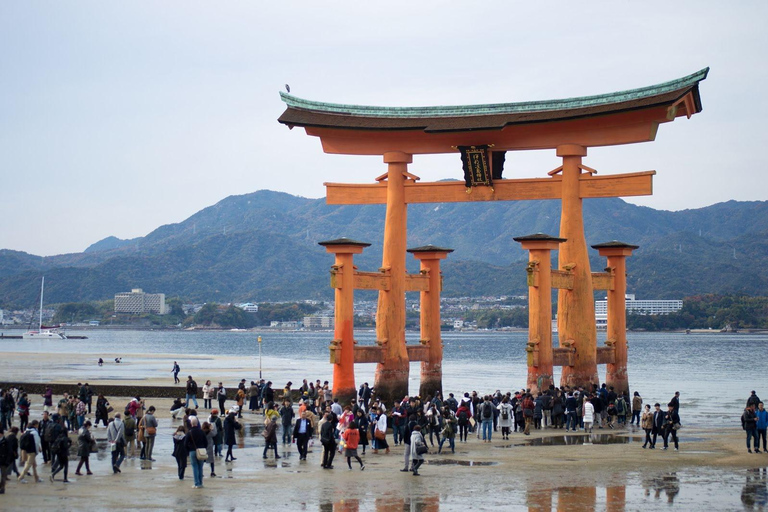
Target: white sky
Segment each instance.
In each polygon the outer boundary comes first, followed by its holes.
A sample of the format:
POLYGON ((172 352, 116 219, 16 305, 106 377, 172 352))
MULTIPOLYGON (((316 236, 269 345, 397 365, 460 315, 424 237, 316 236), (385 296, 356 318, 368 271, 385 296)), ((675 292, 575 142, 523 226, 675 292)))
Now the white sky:
MULTIPOLYGON (((703 113, 661 126, 655 143, 592 149, 584 162, 604 174, 657 169, 653 197, 629 198, 631 202, 669 210, 695 208, 727 200, 768 200, 768 180, 758 158, 768 145, 766 128, 768 83, 768 1, 468 2, 201 2, 3 1, 0 13, 0 247, 44 255, 78 251, 111 234, 125 239, 144 235, 163 224, 177 222, 229 195, 270 188, 308 197, 323 197, 323 182, 370 182, 386 169, 380 158, 323 155, 319 140, 275 121, 285 108, 277 93, 287 82, 296 96, 314 100, 373 105, 428 105, 509 102, 598 94, 660 83, 711 66, 710 76, 701 85, 703 113)), ((559 165, 553 151, 509 154, 505 177, 542 176, 559 165)), ((410 170, 425 180, 462 177, 458 155, 417 156, 410 170)))

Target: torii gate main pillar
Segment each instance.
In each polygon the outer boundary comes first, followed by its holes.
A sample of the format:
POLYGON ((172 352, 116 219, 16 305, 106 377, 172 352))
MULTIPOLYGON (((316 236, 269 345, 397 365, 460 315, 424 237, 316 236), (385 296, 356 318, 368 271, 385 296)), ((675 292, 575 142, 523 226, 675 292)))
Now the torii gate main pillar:
POLYGON ((382 262, 382 270, 390 272, 391 278, 389 289, 379 291, 376 325, 377 342, 383 346, 384 355, 376 370, 374 387, 377 396, 390 405, 394 399, 401 399, 408 394, 409 361, 405 340, 405 295, 407 232, 407 207, 404 188, 406 179, 407 165, 412 162, 412 155, 400 152, 386 152, 383 156, 384 162, 388 164, 385 226, 382 262))
POLYGON ((598 384, 596 350, 597 333, 595 323, 594 292, 583 223, 582 206, 583 201, 580 188, 580 180, 582 172, 582 159, 587 153, 586 148, 580 145, 569 144, 558 146, 557 155, 563 158, 562 175, 562 196, 560 231, 560 237, 567 240, 559 246, 559 266, 561 270, 570 270, 573 275, 573 289, 560 289, 558 296, 558 335, 560 348, 575 347, 575 357, 572 366, 564 366, 560 385, 581 386, 591 390, 593 384, 598 384))

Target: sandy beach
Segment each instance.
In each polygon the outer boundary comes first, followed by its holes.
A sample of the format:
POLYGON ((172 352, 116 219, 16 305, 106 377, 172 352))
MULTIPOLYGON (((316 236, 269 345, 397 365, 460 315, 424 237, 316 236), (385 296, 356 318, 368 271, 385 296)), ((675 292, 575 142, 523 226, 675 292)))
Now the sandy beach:
MULTIPOLYGON (((244 413, 234 464, 215 459, 217 478, 209 478, 210 469, 206 463, 205 489, 192 489, 191 467, 183 482, 177 478, 171 435, 180 422, 169 417, 170 399, 146 399, 158 409, 160 423, 153 462, 127 458, 119 475, 112 474, 104 426, 94 429, 101 451, 91 456, 93 476, 74 476, 75 456, 70 459, 70 484, 48 482, 50 470, 38 456, 43 484, 9 482, 6 493, 0 500, 3 510, 41 510, 53 506, 58 510, 262 510, 266 509, 335 511, 444 510, 666 510, 673 503, 683 510, 705 503, 718 510, 741 510, 747 500, 764 500, 768 454, 746 454, 743 434, 739 429, 681 430, 681 451, 643 450, 641 429, 599 430, 592 436, 548 429, 533 432, 530 438, 515 432, 507 442, 496 436, 491 444, 485 444, 471 435, 467 443, 457 443, 456 453, 431 451, 419 477, 398 471, 403 467, 403 446, 393 447, 389 455, 366 452, 364 473, 355 464, 351 472, 338 456, 334 462, 335 469, 327 472, 320 467, 322 451, 318 442, 310 451, 308 461, 299 461, 295 445, 279 445, 282 460, 263 459, 262 414, 244 413)), ((109 397, 116 410, 122 410, 128 397, 109 397)), ((40 418, 40 401, 36 399, 31 418, 40 418)))

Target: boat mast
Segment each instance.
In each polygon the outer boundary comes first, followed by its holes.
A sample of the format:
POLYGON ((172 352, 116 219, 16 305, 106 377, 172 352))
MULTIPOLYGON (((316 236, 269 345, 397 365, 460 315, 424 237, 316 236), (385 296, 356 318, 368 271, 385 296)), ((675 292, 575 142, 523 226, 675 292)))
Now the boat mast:
POLYGON ((41 288, 40 304, 39 319, 39 331, 42 331, 42 312, 43 304, 44 282, 44 276, 42 277, 41 288))

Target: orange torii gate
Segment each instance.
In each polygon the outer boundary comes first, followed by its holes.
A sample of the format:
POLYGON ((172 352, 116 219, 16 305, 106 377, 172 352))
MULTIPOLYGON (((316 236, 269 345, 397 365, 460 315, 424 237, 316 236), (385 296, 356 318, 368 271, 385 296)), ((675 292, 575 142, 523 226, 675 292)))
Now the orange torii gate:
MULTIPOLYGON (((554 277, 568 282, 559 288, 557 313, 560 346, 571 354, 563 359, 562 384, 587 387, 598 383, 596 333, 594 306, 594 279, 600 280, 602 289, 617 290, 612 281, 618 271, 594 277, 590 269, 582 215, 582 199, 589 198, 651 195, 654 171, 602 176, 582 162, 588 148, 651 141, 655 139, 659 125, 702 111, 698 85, 708 74, 708 67, 691 75, 658 85, 602 95, 549 101, 449 107, 375 107, 315 102, 280 93, 287 107, 278 121, 290 127, 303 127, 308 135, 319 137, 326 153, 356 155, 381 155, 388 171, 371 184, 348 184, 326 183, 327 204, 386 204, 382 267, 376 275, 361 276, 366 288, 379 290, 376 327, 378 344, 363 357, 363 347, 354 347, 351 329, 337 329, 332 351, 347 349, 356 355, 333 357, 335 375, 348 375, 341 389, 335 380, 333 389, 344 397, 354 390, 354 362, 377 362, 375 387, 379 395, 388 401, 408 394, 409 360, 429 360, 421 346, 411 350, 405 344, 405 291, 430 289, 428 284, 415 287, 420 276, 408 276, 405 265, 407 204, 416 203, 560 199, 562 204, 560 225, 559 270, 551 271, 554 277), (543 178, 521 179, 501 179, 504 152, 548 148, 562 158, 562 165, 543 178), (454 153, 461 151, 466 183, 452 182, 423 183, 407 169, 416 154, 454 153)), ((627 247, 601 250, 610 260, 616 250, 626 256, 627 247)), ((615 376, 622 372, 626 382, 626 360, 616 363, 615 376)), ((439 310, 431 309, 431 324, 439 325, 439 310)), ((623 349, 613 348, 614 357, 626 356, 626 339, 623 349)), ((437 340, 424 340, 422 346, 441 343, 437 340)), ((551 365, 554 361, 541 361, 541 352, 537 364, 551 365)), ((613 333, 623 328, 614 324, 613 333)))

